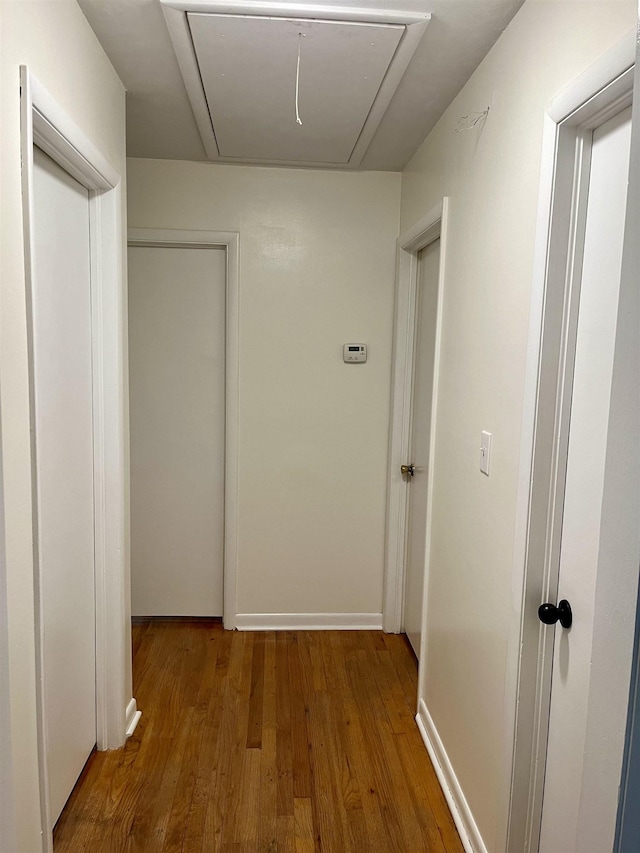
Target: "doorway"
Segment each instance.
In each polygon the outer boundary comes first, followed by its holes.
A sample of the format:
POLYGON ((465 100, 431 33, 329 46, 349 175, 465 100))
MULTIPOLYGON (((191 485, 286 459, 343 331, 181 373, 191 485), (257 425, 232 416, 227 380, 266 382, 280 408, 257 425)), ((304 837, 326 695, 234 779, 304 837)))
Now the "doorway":
POLYGON ((234 629, 236 617, 238 382, 238 270, 239 238, 236 232, 219 232, 129 229, 130 301, 131 462, 132 478, 132 614, 140 616, 199 617, 223 616, 224 628, 234 629))
POLYGON ((37 147, 33 156, 34 263, 33 314, 33 355, 35 442, 37 458, 38 542, 42 582, 43 690, 44 694, 50 826, 51 831, 96 742, 96 659, 93 419, 90 220, 88 190, 37 147))
POLYGON ((407 553, 405 577, 403 627, 416 656, 420 660, 425 586, 427 521, 430 509, 428 500, 431 444, 433 397, 440 252, 440 239, 438 238, 418 252, 414 370, 412 389, 410 452, 405 477, 410 491, 407 524, 407 553))
POLYGON ((625 218, 631 130, 631 107, 627 107, 592 130, 576 336, 559 561, 558 598, 568 600, 576 614, 570 630, 555 629, 551 700, 540 848, 541 853, 551 853, 559 846, 568 851, 583 849, 586 841, 596 849, 611 849, 613 845, 621 762, 598 761, 597 773, 589 765, 603 733, 593 733, 588 716, 589 699, 599 674, 592 670, 597 642, 611 642, 609 668, 620 668, 627 687, 616 701, 615 694, 607 696, 606 705, 622 700, 622 709, 612 707, 602 722, 609 723, 625 715, 628 697, 628 672, 633 646, 624 642, 633 636, 632 626, 624 626, 625 616, 616 604, 619 576, 598 571, 599 545, 606 471, 606 453, 625 218), (581 814, 581 787, 587 785, 598 790, 593 803, 600 813, 581 844, 581 823, 589 818, 581 814), (603 637, 603 629, 609 620, 618 622, 616 637, 609 627, 603 637))
POLYGON ((27 289, 31 439, 33 552, 35 612, 34 627, 42 849, 51 850, 52 828, 64 791, 94 743, 99 750, 120 747, 137 719, 126 668, 127 646, 125 580, 125 517, 123 344, 120 306, 122 297, 120 175, 23 65, 21 71, 21 129, 25 274, 27 289), (69 444, 73 436, 79 441, 76 459, 69 444), (52 393, 51 383, 60 388, 60 399, 52 393), (80 579, 68 577, 68 572, 80 572, 80 579), (72 689, 64 698, 65 684, 72 689))
MULTIPOLYGON (((549 107, 544 149, 538 256, 535 280, 527 409, 536 428, 523 438, 523 551, 526 556, 508 851, 612 849, 614 837, 632 654, 638 564, 619 551, 614 561, 607 545, 615 526, 619 533, 627 522, 625 492, 609 463, 613 441, 626 445, 624 406, 614 412, 612 390, 620 320, 618 308, 629 158, 629 125, 633 86, 633 51, 623 42, 558 97, 549 107), (539 620, 560 617, 560 600, 568 600, 573 610, 571 625, 565 615, 553 628, 539 620), (538 606, 544 602, 548 611, 538 618, 538 606)), ((623 488, 640 489, 633 471, 623 488)), ((633 386, 627 385, 626 397, 633 397, 633 386)))
POLYGON ((398 633, 406 628, 417 658, 423 655, 423 619, 430 534, 430 510, 434 476, 428 461, 433 459, 442 309, 442 293, 445 274, 448 198, 398 238, 390 440, 388 481, 383 626, 387 633, 398 633), (410 471, 414 451, 422 458, 410 471), (418 486, 415 500, 411 500, 413 480, 418 486))

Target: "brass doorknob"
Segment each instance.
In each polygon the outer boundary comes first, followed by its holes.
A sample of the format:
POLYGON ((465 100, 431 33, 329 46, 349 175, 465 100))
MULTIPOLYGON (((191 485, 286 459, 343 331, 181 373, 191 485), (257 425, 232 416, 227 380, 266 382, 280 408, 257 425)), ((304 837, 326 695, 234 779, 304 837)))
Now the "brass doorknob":
POLYGON ((408 475, 413 477, 415 472, 415 468, 413 464, 402 464, 401 467, 401 473, 404 475, 408 475))

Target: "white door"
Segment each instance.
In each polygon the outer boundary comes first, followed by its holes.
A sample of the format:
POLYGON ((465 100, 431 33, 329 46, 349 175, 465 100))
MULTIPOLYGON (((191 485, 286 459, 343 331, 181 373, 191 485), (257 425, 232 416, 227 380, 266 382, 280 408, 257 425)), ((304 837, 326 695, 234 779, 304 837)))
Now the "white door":
POLYGON ((568 599, 574 615, 570 630, 555 626, 555 641, 551 702, 540 850, 544 853, 605 853, 613 847, 633 633, 633 624, 625 624, 617 609, 617 578, 597 572, 602 507, 606 468, 605 461, 625 217, 632 110, 627 109, 594 130, 584 247, 562 533, 558 599, 568 599), (611 655, 607 664, 609 689, 598 688, 598 670, 593 667, 599 644, 607 642, 611 655), (619 669, 621 683, 612 690, 619 669))
POLYGON ((137 246, 129 248, 129 339, 131 454, 131 538, 132 614, 140 616, 221 616, 223 611, 224 482, 225 437, 225 327, 226 253, 224 249, 150 246, 137 246))
POLYGON ((405 580, 403 626, 415 653, 419 659, 423 614, 423 595, 425 576, 425 554, 428 505, 428 481, 432 402, 433 394, 440 242, 438 238, 419 253, 418 280, 416 315, 416 336, 412 393, 411 449, 409 462, 413 465, 413 474, 407 475, 410 491, 409 497, 407 558, 405 580))
POLYGON ((33 314, 34 384, 38 543, 41 579, 44 715, 50 813, 52 824, 56 821, 96 741, 94 534, 91 301, 89 222, 89 192, 38 149, 34 149, 34 273, 33 314))

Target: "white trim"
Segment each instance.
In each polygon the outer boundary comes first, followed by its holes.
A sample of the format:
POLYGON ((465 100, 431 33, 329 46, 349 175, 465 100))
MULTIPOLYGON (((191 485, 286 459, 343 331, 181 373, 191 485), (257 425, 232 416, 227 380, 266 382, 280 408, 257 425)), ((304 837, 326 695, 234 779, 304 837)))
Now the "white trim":
MULTIPOLYGON (((21 69, 21 127, 25 268, 28 316, 32 317, 33 266, 33 147, 35 143, 90 191, 93 386, 94 392, 94 447, 96 615, 96 705, 97 745, 99 749, 117 748, 125 741, 125 682, 128 626, 125 601, 126 554, 124 437, 123 306, 121 184, 119 175, 79 128, 23 65, 21 69)), ((51 850, 44 700, 42 685, 43 638, 42 633, 41 569, 38 548, 37 475, 35 435, 32 428, 32 455, 34 547, 34 571, 39 772, 41 791, 41 817, 43 850, 51 850)), ((33 422, 34 404, 32 326, 29 319, 30 409, 33 422)))
MULTIPOLYGON (((511 595, 512 601, 512 629, 509 635, 520 638, 524 623, 523 616, 526 606, 525 568, 528 539, 528 525, 532 478, 532 451, 535 434, 535 419, 538 376, 528 369, 525 379, 520 460, 518 477, 519 487, 516 499, 514 565, 511 595)), ((555 122, 546 114, 543 126, 542 163, 539 187, 535 245, 534 249, 532 293, 527 352, 527 368, 538 361, 543 313, 544 283, 546 272, 546 229, 551 218, 553 170, 557 131, 555 122)), ((503 794, 504 802, 512 801, 514 788, 524 783, 516 778, 516 772, 526 773, 527 785, 532 768, 523 760, 520 768, 515 760, 515 750, 521 747, 519 743, 514 744, 516 736, 516 716, 513 712, 517 682, 521 677, 521 647, 514 644, 507 649, 511 665, 507 667, 507 673, 517 671, 516 683, 507 685, 505 700, 505 738, 507 762, 504 775, 506 789, 503 794)), ((506 823, 504 849, 508 849, 506 839, 510 834, 515 813, 513 802, 506 823)), ((528 803, 524 803, 525 813, 521 819, 527 820, 528 803)))
POLYGON ((429 21, 432 16, 428 13, 417 13, 376 8, 346 7, 331 5, 309 5, 301 3, 260 2, 260 0, 239 0, 239 2, 224 2, 224 0, 161 0, 162 5, 184 12, 255 16, 288 17, 345 21, 409 24, 429 21))
POLYGON ((382 630, 382 613, 257 613, 255 614, 237 614, 235 627, 239 630, 248 631, 314 630, 382 630))
POLYGON ((142 715, 141 711, 138 710, 136 701, 133 697, 127 706, 126 713, 125 712, 126 737, 129 738, 134 732, 142 715))
MULTIPOLYGON (((550 594, 553 598, 557 584, 557 526, 561 511, 561 454, 566 435, 566 398, 562 375, 575 324, 570 296, 571 283, 578 275, 567 263, 567 236, 556 238, 565 245, 563 258, 554 244, 554 221, 572 221, 573 240, 579 240, 578 220, 584 213, 584 199, 576 189, 573 174, 570 187, 558 184, 557 160, 572 161, 580 188, 585 189, 579 175, 588 172, 589 147, 584 133, 631 100, 635 54, 635 36, 631 32, 554 99, 545 114, 534 262, 517 504, 512 595, 514 621, 507 672, 517 673, 505 692, 505 735, 509 767, 505 767, 505 849, 535 852, 538 846, 543 789, 551 682, 552 634, 539 628, 537 605, 550 594), (552 424, 547 412, 553 409, 552 424)), ((579 256, 579 246, 573 241, 568 254, 579 256)))
POLYGON ((428 752, 438 779, 463 845, 465 853, 488 853, 487 849, 465 797, 461 786, 456 776, 444 746, 423 699, 420 699, 416 721, 421 735, 428 752))
POLYGON ((239 236, 238 232, 131 228, 128 232, 128 242, 130 246, 163 246, 220 247, 226 250, 227 265, 226 272, 226 331, 225 396, 225 455, 223 619, 225 630, 236 628, 238 539, 238 443, 239 421, 239 236))
POLYGON ((0 850, 16 850, 15 813, 15 784, 13 771, 11 709, 10 705, 9 650, 6 569, 4 487, 1 434, 0 437, 0 793, 0 850))
MULTIPOLYGON (((605 90, 625 72, 634 66, 636 57, 636 30, 630 30, 624 37, 557 95, 547 108, 547 114, 556 125, 566 120, 573 112, 582 107, 599 93, 605 90)), ((609 93, 606 98, 611 101, 613 97, 609 93)))
POLYGON ((238 162, 237 158, 222 157, 219 151, 205 94, 189 25, 187 13, 245 16, 263 16, 377 23, 402 24, 405 30, 347 163, 341 164, 295 161, 243 160, 242 163, 270 164, 281 166, 323 167, 333 169, 353 169, 359 166, 388 107, 431 18, 429 13, 415 13, 376 9, 339 7, 332 6, 259 2, 218 2, 214 0, 160 0, 162 9, 193 112, 207 156, 211 160, 222 162, 238 162))
MULTIPOLYGON (((406 530, 408 505, 407 484, 400 473, 400 465, 406 463, 410 447, 410 430, 415 339, 418 252, 437 239, 441 239, 438 285, 431 429, 430 455, 433 459, 436 423, 444 283, 446 264, 446 234, 449 199, 445 199, 397 240, 393 367, 392 373, 391 422, 389 445, 389 462, 387 478, 387 500, 383 621, 386 633, 398 633, 402 628, 406 551, 406 530)), ((429 465, 428 499, 430 507, 433 488, 433 466, 429 465)), ((427 556, 431 532, 430 511, 427 521, 427 556)))
POLYGON ((78 126, 59 106, 55 100, 41 84, 30 74, 25 66, 21 66, 21 85, 26 85, 29 90, 33 114, 32 120, 33 142, 55 160, 70 174, 83 185, 92 190, 109 190, 120 184, 121 176, 78 126))

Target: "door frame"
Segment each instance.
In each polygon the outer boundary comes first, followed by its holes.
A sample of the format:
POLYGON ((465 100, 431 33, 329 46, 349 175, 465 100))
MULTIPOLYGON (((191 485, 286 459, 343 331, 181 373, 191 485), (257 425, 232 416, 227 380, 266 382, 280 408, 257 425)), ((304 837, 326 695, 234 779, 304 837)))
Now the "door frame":
POLYGON ((0 798, 0 850, 4 849, 9 850, 16 849, 16 840, 14 812, 15 804, 15 788, 13 774, 13 767, 11 729, 11 719, 9 673, 9 651, 5 540, 4 484, 3 471, 2 437, 0 428, 0 790, 3 794, 0 798))
POLYGON ((35 612, 36 689, 42 838, 44 851, 52 851, 50 824, 43 673, 44 659, 43 636, 42 568, 39 560, 37 457, 34 423, 34 364, 33 351, 34 235, 33 148, 37 146, 89 191, 89 217, 91 252, 91 312, 94 461, 95 588, 96 604, 96 706, 97 748, 103 750, 121 746, 139 718, 135 700, 126 695, 127 657, 130 653, 126 582, 128 567, 126 506, 127 485, 125 475, 125 401, 123 331, 122 186, 120 175, 26 67, 21 65, 21 138, 24 234, 31 434, 32 505, 35 612))
MULTIPOLYGON (((388 457, 384 587, 383 594, 383 630, 388 633, 399 633, 403 626, 404 593, 406 570, 408 512, 409 506, 407 485, 400 472, 400 465, 407 462, 411 439, 412 391, 417 330, 418 253, 440 237, 440 252, 437 294, 437 308, 430 446, 429 456, 432 461, 434 455, 443 308, 443 293, 446 270, 446 246, 449 210, 449 198, 445 198, 397 239, 396 262, 396 279, 390 432, 388 457)), ((433 466, 429 464, 427 489, 429 510, 426 529, 425 578, 428 574, 429 548, 431 533, 431 501, 433 490, 433 466)), ((424 655, 424 635, 423 631, 421 650, 421 660, 424 655)), ((427 586, 425 582, 423 609, 426 601, 427 586)))
POLYGON ((580 264, 586 210, 592 129, 632 102, 635 53, 634 33, 630 33, 556 97, 545 113, 538 207, 517 506, 513 596, 514 637, 518 641, 510 646, 508 671, 517 673, 514 681, 508 684, 506 702, 516 709, 508 736, 512 745, 504 778, 508 780, 505 848, 509 851, 536 852, 539 844, 550 706, 554 632, 545 630, 536 616, 539 603, 557 598, 560 541, 581 271, 580 264))
POLYGON ((239 232, 161 229, 129 228, 128 233, 128 246, 175 248, 223 248, 226 253, 226 306, 225 329, 225 454, 223 584, 223 625, 226 630, 236 629, 237 603, 238 518, 238 441, 239 419, 239 232))

